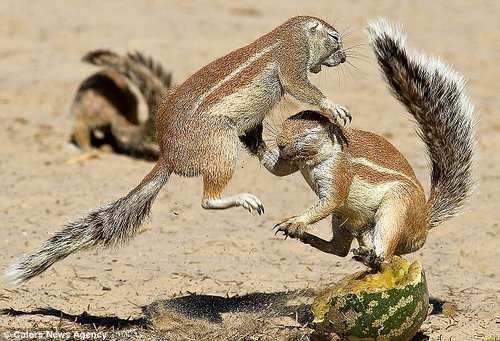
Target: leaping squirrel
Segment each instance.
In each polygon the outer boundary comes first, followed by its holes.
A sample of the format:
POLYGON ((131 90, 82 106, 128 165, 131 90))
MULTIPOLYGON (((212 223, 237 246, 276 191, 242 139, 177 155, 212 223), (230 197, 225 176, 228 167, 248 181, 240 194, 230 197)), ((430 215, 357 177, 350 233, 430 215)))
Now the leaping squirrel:
POLYGON ((371 132, 334 126, 316 111, 303 111, 286 120, 277 138, 278 149, 267 149, 263 141, 253 146, 253 152, 259 155, 264 166, 275 175, 283 176, 299 170, 320 199, 300 215, 285 219, 275 226, 276 230, 325 252, 344 257, 349 253, 353 239, 357 239, 360 246, 353 250, 354 258, 376 270, 384 260, 389 261, 393 256, 414 252, 423 246, 429 230, 460 213, 474 186, 472 173, 476 144, 474 109, 464 89, 465 78, 441 61, 421 53, 408 53, 403 32, 383 19, 369 23, 367 29, 368 37, 386 81, 395 97, 404 105, 417 122, 418 135, 426 145, 431 162, 431 187, 428 199, 425 194, 410 165, 401 153, 384 138, 371 132), (330 215, 332 219, 333 237, 329 242, 307 232, 307 226, 325 218, 330 215))
POLYGON ((317 17, 299 16, 289 20, 250 44, 236 50, 204 67, 181 84, 169 90, 162 98, 157 113, 157 139, 160 150, 159 160, 142 182, 125 196, 113 202, 95 209, 83 217, 67 225, 42 244, 36 252, 23 258, 7 272, 7 277, 14 282, 20 283, 40 274, 56 262, 79 250, 119 245, 136 235, 141 224, 150 211, 151 206, 157 195, 172 173, 184 176, 203 176, 203 192, 202 207, 206 209, 223 209, 239 206, 262 213, 263 205, 256 196, 246 193, 221 198, 222 192, 231 179, 235 166, 241 138, 247 144, 255 141, 245 135, 261 125, 265 116, 280 100, 287 93, 301 101, 318 106, 330 121, 351 119, 347 109, 331 101, 310 83, 307 74, 320 72, 322 66, 333 67, 345 62, 346 56, 339 33, 329 24, 317 17))

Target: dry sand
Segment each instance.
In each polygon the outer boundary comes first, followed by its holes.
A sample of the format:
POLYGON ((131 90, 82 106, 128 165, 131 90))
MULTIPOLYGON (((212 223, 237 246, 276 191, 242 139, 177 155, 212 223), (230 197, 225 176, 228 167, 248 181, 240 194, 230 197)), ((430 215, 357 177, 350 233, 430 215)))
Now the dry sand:
MULTIPOLYGON (((419 339, 446 340, 498 340, 500 329, 498 293, 499 283, 500 164, 498 154, 500 143, 499 93, 500 65, 500 3, 496 1, 310 1, 78 1, 0 1, 0 224, 0 269, 4 269, 24 252, 31 252, 55 229, 100 203, 116 199, 136 185, 154 164, 121 155, 101 153, 98 158, 68 166, 67 161, 81 154, 67 144, 72 124, 69 108, 79 82, 96 69, 79 62, 82 55, 90 49, 107 48, 122 53, 138 49, 159 59, 173 74, 177 84, 210 61, 262 35, 290 17, 301 14, 318 15, 351 33, 345 38, 347 45, 365 44, 362 29, 368 19, 383 16, 403 24, 412 45, 443 58, 469 79, 467 88, 476 103, 480 151, 476 173, 480 183, 468 212, 432 231, 424 248, 408 257, 421 260, 426 268, 429 288, 435 308, 422 327, 419 339)), ((318 252, 293 240, 284 240, 272 233, 272 227, 279 219, 301 212, 315 197, 299 175, 276 179, 242 152, 236 173, 226 193, 249 191, 259 196, 267 210, 262 217, 242 210, 206 211, 200 208, 201 180, 172 177, 155 202, 151 218, 138 238, 118 250, 78 253, 49 269, 45 274, 17 288, 0 281, 0 308, 11 308, 10 315, 0 317, 0 331, 65 330, 113 331, 115 339, 169 338, 166 329, 174 325, 181 338, 224 338, 203 332, 182 336, 178 331, 197 329, 181 318, 196 317, 207 328, 219 328, 230 339, 283 339, 307 319, 308 294, 295 294, 295 302, 287 300, 291 292, 325 285, 361 268, 355 261, 318 252), (165 324, 156 312, 165 303, 178 313, 165 324), (157 330, 144 329, 142 321, 151 315, 157 330), (272 316, 272 324, 261 319, 272 316)), ((326 70, 311 79, 326 95, 349 108, 354 116, 352 126, 383 134, 407 156, 426 189, 429 183, 426 155, 404 110, 389 94, 378 73, 370 51, 362 46, 357 49, 371 61, 351 60, 356 67, 326 70)), ((295 113, 296 105, 284 103, 277 108, 276 120, 295 113)), ((314 232, 328 237, 328 220, 316 224, 314 232)))

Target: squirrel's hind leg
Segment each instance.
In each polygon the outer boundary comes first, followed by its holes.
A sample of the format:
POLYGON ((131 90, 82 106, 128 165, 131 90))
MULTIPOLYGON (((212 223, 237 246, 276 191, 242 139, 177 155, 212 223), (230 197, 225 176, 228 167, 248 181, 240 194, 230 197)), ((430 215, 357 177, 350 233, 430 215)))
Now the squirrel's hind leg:
POLYGON ((203 168, 201 174, 203 177, 203 197, 201 205, 204 209, 224 209, 241 206, 251 212, 254 210, 260 214, 264 213, 264 208, 260 200, 254 195, 247 193, 242 193, 226 197, 221 197, 222 192, 228 184, 233 174, 239 147, 239 140, 237 136, 225 136, 218 136, 217 138, 221 145, 211 146, 215 149, 210 151, 209 155, 215 155, 209 160, 207 160, 207 166, 203 168))
POLYGON ((255 210, 260 214, 264 213, 264 208, 259 198, 254 195, 247 193, 241 193, 226 197, 221 197, 221 193, 228 183, 230 179, 219 178, 203 177, 204 187, 203 197, 201 206, 205 209, 224 209, 241 206, 249 211, 255 210))
POLYGON ((358 249, 353 249, 354 258, 373 269, 378 269, 383 261, 391 261, 402 239, 404 232, 408 207, 409 203, 397 192, 386 194, 379 206, 375 215, 375 223, 374 227, 363 235, 361 245, 358 249))

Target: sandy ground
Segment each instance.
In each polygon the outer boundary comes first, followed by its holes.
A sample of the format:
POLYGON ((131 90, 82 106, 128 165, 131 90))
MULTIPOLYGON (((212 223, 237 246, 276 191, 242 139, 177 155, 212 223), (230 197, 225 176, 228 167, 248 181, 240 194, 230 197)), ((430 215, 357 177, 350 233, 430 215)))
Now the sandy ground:
MULTIPOLYGON (((498 152, 500 145, 499 91, 500 67, 500 3, 496 1, 411 2, 391 1, 311 1, 140 1, 0 1, 0 246, 0 269, 4 269, 22 254, 31 251, 55 229, 100 203, 116 199, 136 185, 154 164, 120 155, 102 153, 95 159, 69 166, 66 161, 81 154, 68 144, 72 121, 68 110, 79 82, 96 69, 79 62, 82 55, 90 49, 107 48, 122 53, 138 49, 159 59, 173 74, 177 84, 210 61, 254 40, 290 17, 301 14, 317 15, 348 31, 346 45, 365 44, 362 29, 368 19, 383 16, 403 24, 412 45, 443 58, 469 79, 467 87, 476 104, 478 116, 479 152, 477 175, 480 183, 468 212, 432 231, 425 246, 407 258, 423 261, 435 310, 422 327, 419 339, 446 340, 497 340, 500 335, 499 280, 500 166, 498 152)), ((292 240, 273 235, 272 227, 279 219, 301 212, 315 197, 299 175, 276 179, 243 152, 227 194, 249 191, 259 196, 267 210, 262 217, 239 208, 225 211, 206 211, 200 208, 201 180, 172 177, 153 206, 152 216, 137 239, 117 250, 81 253, 70 257, 29 283, 16 288, 0 280, 0 308, 9 309, 10 315, 0 317, 0 331, 94 330, 113 332, 117 339, 167 338, 159 326, 154 334, 143 328, 143 308, 151 312, 158 305, 184 301, 184 315, 222 325, 239 314, 271 311, 278 320, 276 333, 260 334, 260 338, 285 338, 282 330, 292 329, 307 319, 306 305, 311 303, 310 295, 301 295, 297 305, 282 299, 297 290, 321 287, 361 268, 355 261, 320 253, 292 240), (273 301, 280 309, 268 308, 273 301)), ((352 126, 383 134, 407 156, 426 189, 429 183, 426 155, 404 110, 389 94, 378 73, 370 51, 362 46, 358 48, 370 61, 352 60, 355 67, 326 70, 311 79, 327 96, 348 107, 354 116, 352 126)), ((275 121, 294 113, 295 105, 285 103, 278 106, 275 121)), ((329 223, 325 221, 316 224, 315 233, 328 237, 329 223)), ((227 339, 246 339, 238 330, 227 330, 227 339)))

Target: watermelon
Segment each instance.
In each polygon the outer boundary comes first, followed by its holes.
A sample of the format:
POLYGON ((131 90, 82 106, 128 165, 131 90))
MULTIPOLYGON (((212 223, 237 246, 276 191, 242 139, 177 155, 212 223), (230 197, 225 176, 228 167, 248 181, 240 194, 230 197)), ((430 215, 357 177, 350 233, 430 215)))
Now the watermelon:
POLYGON ((314 317, 312 324, 314 330, 312 336, 316 340, 330 340, 335 334, 345 340, 366 340, 387 341, 391 340, 406 341, 414 337, 427 316, 429 301, 429 297, 425 275, 421 263, 416 261, 411 264, 401 257, 394 256, 391 263, 384 263, 378 273, 360 272, 348 276, 316 297, 312 306, 312 310, 314 317))

